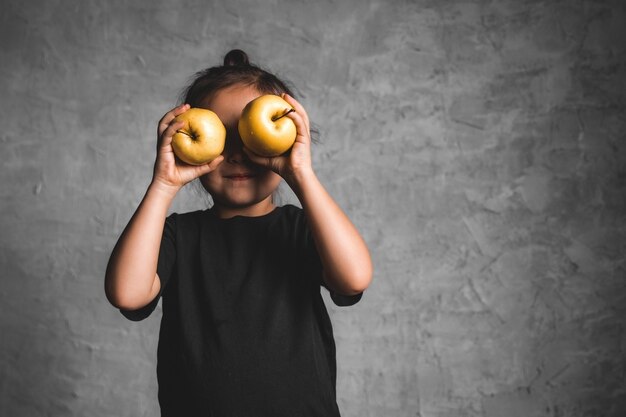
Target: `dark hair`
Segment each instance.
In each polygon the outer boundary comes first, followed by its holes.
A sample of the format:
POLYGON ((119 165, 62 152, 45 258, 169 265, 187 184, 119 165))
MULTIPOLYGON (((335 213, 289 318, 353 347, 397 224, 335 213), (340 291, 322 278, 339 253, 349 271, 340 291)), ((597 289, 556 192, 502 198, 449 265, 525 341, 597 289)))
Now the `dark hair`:
POLYGON ((223 65, 211 67, 196 73, 192 82, 184 91, 181 97, 183 102, 195 107, 200 107, 203 102, 220 90, 237 84, 253 86, 262 94, 274 94, 279 95, 286 93, 293 96, 292 89, 284 82, 274 75, 256 65, 250 63, 247 54, 239 49, 234 49, 225 54, 223 65))

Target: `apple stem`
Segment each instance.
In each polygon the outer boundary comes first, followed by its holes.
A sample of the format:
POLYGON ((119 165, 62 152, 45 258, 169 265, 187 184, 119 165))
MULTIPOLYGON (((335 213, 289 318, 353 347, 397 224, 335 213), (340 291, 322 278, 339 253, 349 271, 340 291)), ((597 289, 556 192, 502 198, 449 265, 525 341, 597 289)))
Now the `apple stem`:
POLYGON ((290 113, 295 112, 295 109, 292 108, 290 109, 282 115, 276 118, 273 118, 272 121, 276 121, 284 117, 290 113))

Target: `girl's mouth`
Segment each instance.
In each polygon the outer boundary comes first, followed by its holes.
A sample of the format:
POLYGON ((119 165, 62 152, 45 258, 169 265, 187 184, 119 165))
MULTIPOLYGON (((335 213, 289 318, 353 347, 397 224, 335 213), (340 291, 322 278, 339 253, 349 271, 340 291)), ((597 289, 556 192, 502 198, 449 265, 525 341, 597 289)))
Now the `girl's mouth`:
POLYGON ((254 175, 250 173, 237 173, 239 174, 226 175, 225 177, 233 181, 243 181, 248 180, 254 177, 254 175))

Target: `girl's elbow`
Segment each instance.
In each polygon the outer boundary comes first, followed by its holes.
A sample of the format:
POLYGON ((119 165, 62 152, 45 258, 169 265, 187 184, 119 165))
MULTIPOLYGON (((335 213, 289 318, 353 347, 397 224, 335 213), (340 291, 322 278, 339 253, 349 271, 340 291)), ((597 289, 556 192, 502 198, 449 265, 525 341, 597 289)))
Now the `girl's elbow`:
POLYGON ((363 292, 370 286, 372 279, 372 274, 373 276, 371 269, 353 278, 351 289, 354 294, 358 294, 363 292))
POLYGON ((371 283, 373 274, 371 268, 365 268, 358 271, 353 271, 353 273, 348 276, 334 280, 336 282, 341 284, 337 286, 336 291, 346 296, 356 295, 364 292, 368 288, 371 283))
POLYGON ((114 307, 121 310, 133 310, 135 306, 132 300, 121 292, 111 288, 109 286, 105 286, 105 295, 109 303, 114 307))
POLYGON ((123 296, 112 294, 107 293, 106 295, 109 302, 112 305, 116 308, 121 310, 128 311, 138 310, 148 304, 143 298, 123 296))
POLYGON ((361 293, 365 291, 370 285, 372 281, 373 277, 373 265, 371 261, 364 263, 355 275, 353 280, 355 288, 354 289, 361 293))
POLYGON ((105 295, 110 304, 121 310, 130 311, 139 309, 150 303, 158 293, 159 290, 158 283, 154 283, 151 289, 142 290, 135 288, 130 288, 119 285, 112 284, 113 281, 108 281, 105 285, 105 295))

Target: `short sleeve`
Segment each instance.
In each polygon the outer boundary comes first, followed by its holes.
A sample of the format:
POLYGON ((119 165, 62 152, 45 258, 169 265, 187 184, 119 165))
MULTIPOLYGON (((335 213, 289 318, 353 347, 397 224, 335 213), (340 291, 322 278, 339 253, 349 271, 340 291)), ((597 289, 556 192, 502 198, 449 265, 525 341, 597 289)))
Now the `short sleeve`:
POLYGON ((177 219, 177 214, 171 214, 166 220, 160 247, 157 268, 157 273, 161 281, 161 293, 163 292, 171 278, 176 260, 176 241, 177 219))
POLYGON ((123 316, 132 321, 141 321, 148 317, 155 309, 158 304, 159 300, 171 277, 174 267, 176 259, 176 214, 173 214, 166 218, 164 229, 161 241, 157 266, 157 273, 161 282, 160 292, 155 299, 145 306, 136 310, 120 310, 123 316))
POLYGON ((357 303, 361 300, 363 293, 359 293, 354 295, 344 295, 340 294, 330 291, 331 298, 337 306, 351 306, 357 303))

